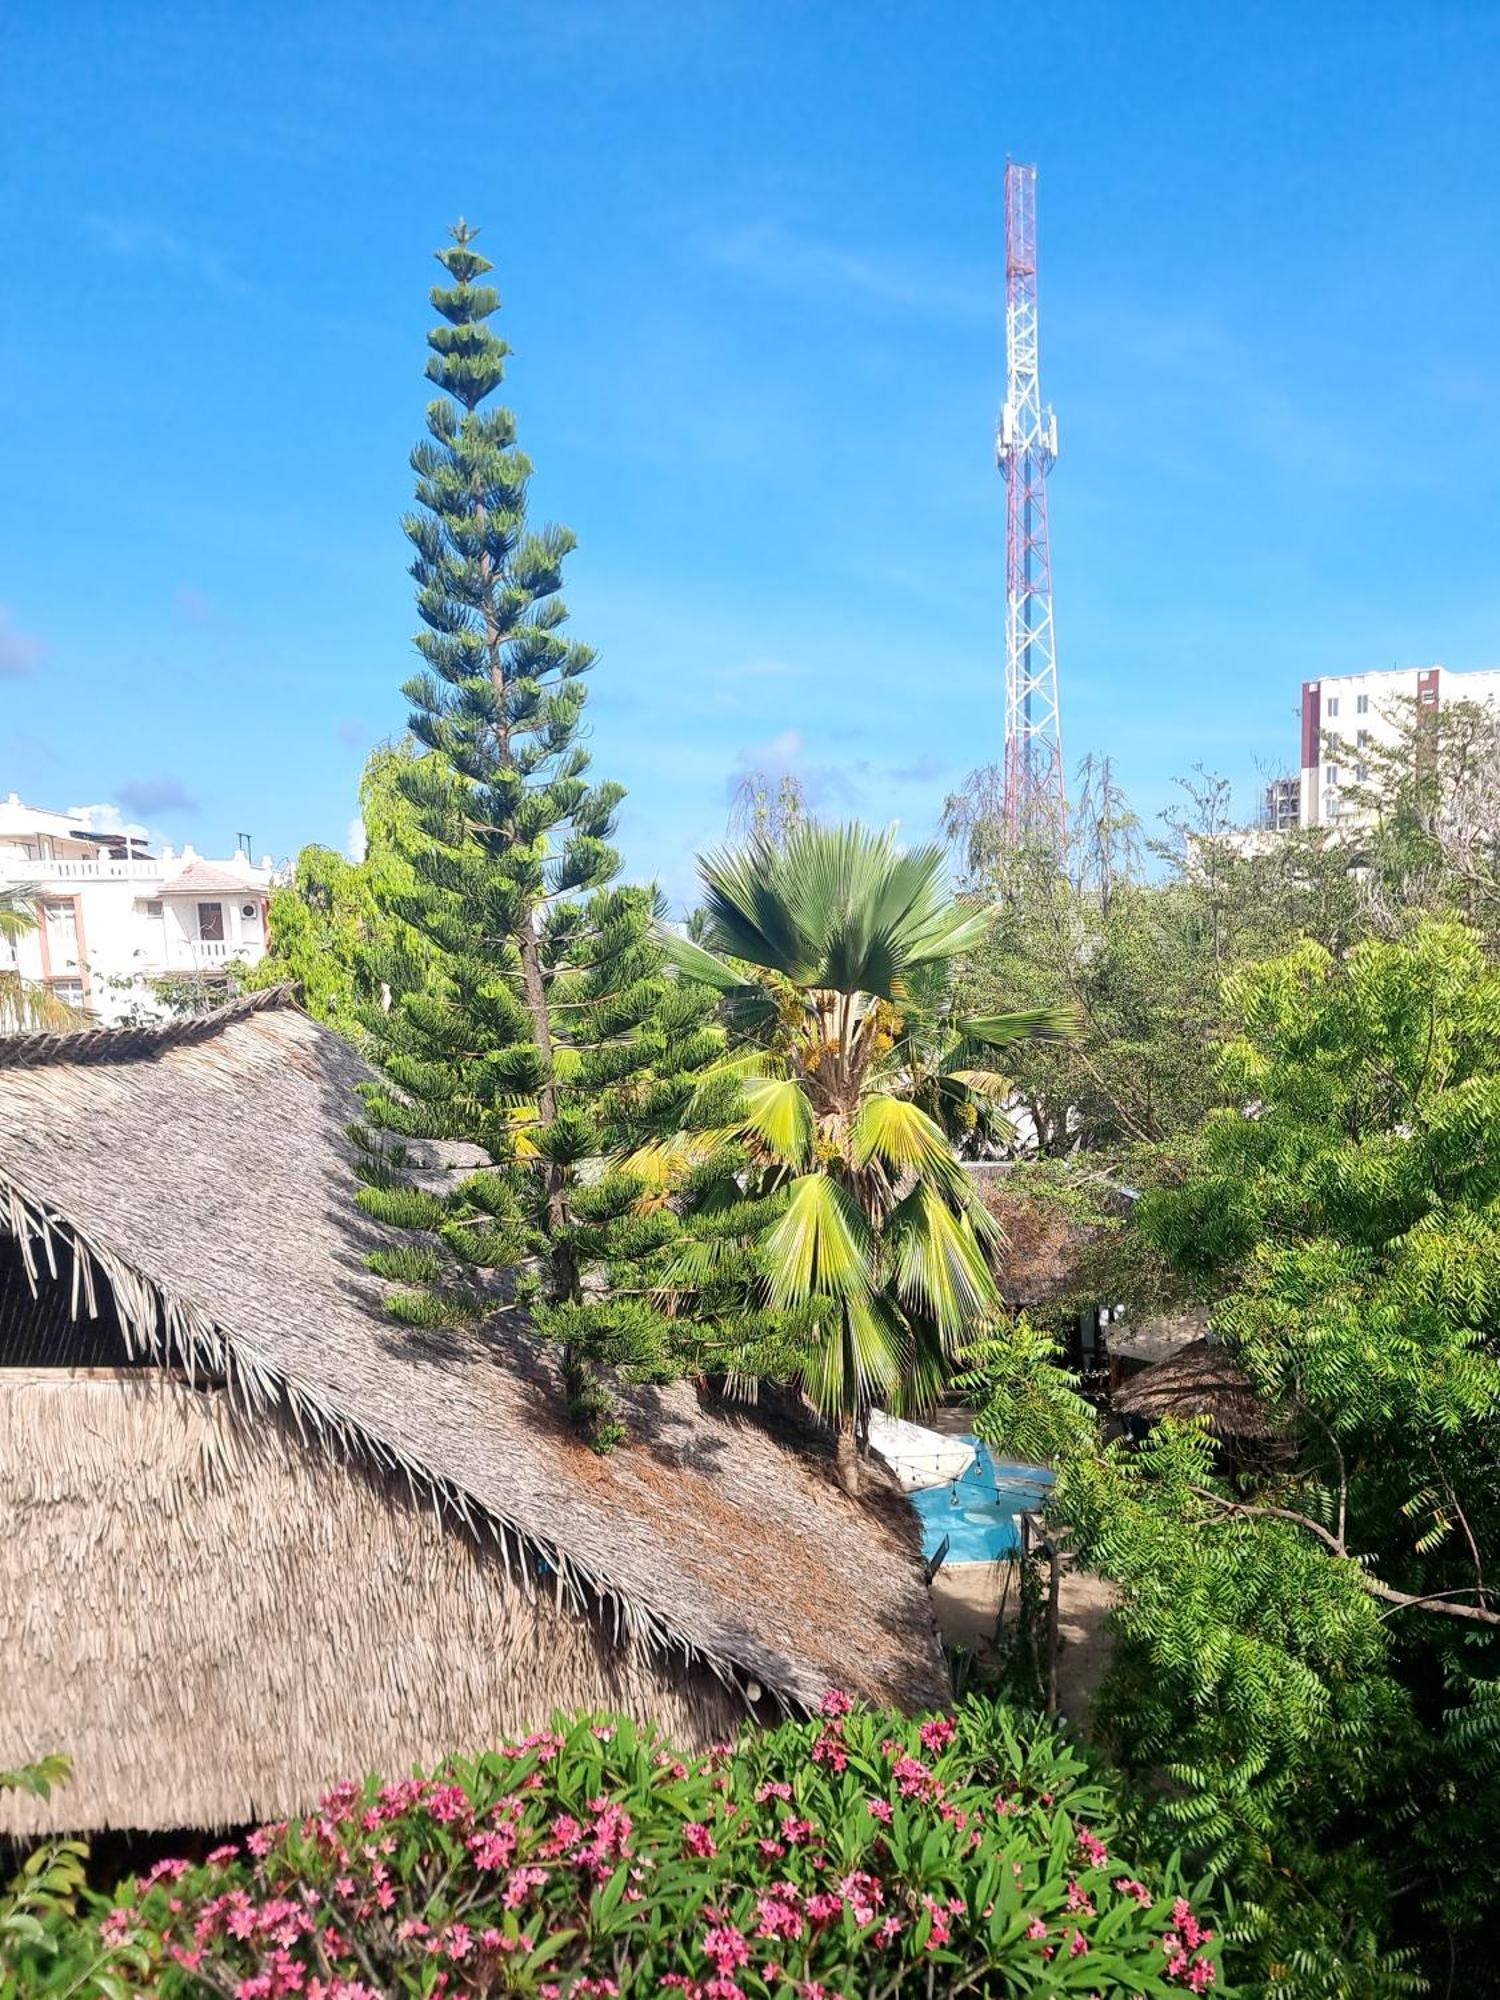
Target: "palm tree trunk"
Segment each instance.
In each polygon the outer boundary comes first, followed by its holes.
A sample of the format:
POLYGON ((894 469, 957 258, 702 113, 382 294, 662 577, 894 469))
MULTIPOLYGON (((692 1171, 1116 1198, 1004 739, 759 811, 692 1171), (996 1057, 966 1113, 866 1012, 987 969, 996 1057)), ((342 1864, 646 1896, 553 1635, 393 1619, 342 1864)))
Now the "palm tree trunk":
POLYGON ((859 1498, 862 1482, 859 1450, 852 1413, 841 1412, 837 1419, 835 1435, 835 1470, 840 1486, 852 1498, 859 1498))

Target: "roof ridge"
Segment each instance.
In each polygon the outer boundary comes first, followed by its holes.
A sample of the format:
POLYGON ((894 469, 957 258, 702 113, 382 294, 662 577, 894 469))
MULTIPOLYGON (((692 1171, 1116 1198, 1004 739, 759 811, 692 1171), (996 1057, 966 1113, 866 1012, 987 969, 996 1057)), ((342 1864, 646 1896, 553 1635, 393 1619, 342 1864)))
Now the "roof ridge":
POLYGON ((243 994, 208 1012, 125 1027, 89 1027, 0 1035, 0 1069, 63 1064, 127 1062, 151 1058, 169 1048, 210 1039, 242 1018, 267 1008, 297 1008, 293 986, 287 981, 243 994))

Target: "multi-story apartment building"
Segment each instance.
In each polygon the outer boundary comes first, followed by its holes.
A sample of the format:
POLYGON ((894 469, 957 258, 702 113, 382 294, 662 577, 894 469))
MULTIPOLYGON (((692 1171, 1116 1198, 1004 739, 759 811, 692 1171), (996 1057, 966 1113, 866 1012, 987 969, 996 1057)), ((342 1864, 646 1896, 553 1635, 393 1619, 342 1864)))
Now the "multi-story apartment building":
POLYGON ((129 1013, 158 1012, 151 982, 167 975, 216 974, 235 961, 253 963, 264 954, 272 865, 268 856, 255 866, 243 852, 221 861, 201 858, 190 845, 177 854, 169 845, 153 856, 142 841, 125 834, 95 831, 72 816, 26 806, 14 792, 0 804, 0 892, 23 895, 36 911, 38 926, 9 947, 0 941, 0 969, 18 973, 107 1024, 129 1013))
POLYGON ((1493 706, 1500 702, 1500 671, 1453 672, 1439 665, 1343 675, 1304 682, 1302 696, 1299 819, 1304 828, 1356 823, 1361 815, 1347 792, 1365 782, 1369 771, 1360 753, 1373 746, 1394 744, 1413 708, 1438 708, 1461 700, 1493 706), (1330 753, 1327 738, 1339 738, 1340 749, 1330 753))

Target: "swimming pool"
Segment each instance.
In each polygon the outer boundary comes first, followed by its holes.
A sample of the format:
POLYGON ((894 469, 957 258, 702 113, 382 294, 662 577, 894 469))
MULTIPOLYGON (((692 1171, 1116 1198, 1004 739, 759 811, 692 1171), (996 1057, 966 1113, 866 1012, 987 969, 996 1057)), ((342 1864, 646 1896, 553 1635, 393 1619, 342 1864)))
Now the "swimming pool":
POLYGON ((947 1563, 993 1562, 1019 1544, 1018 1512, 1043 1508, 1054 1475, 1048 1468, 996 1459, 977 1438, 966 1438, 975 1448, 975 1460, 959 1480, 908 1496, 920 1519, 924 1557, 934 1558, 946 1535, 950 1542, 947 1563))

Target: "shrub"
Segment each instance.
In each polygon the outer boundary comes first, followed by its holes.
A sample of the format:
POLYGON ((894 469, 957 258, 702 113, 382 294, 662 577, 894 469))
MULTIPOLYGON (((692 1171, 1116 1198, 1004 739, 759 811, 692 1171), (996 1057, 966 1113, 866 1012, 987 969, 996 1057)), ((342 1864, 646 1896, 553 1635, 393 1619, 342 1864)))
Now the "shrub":
POLYGON ((1048 1728, 979 1701, 921 1723, 858 1709, 830 1692, 818 1719, 753 1734, 690 1762, 627 1721, 579 1719, 427 1778, 337 1786, 301 1823, 265 1827, 218 1849, 202 1864, 161 1860, 96 1923, 99 1943, 116 1951, 117 1990, 256 2000, 375 2000, 382 1995, 681 1996, 683 2000, 825 2000, 922 1992, 1178 1996, 1217 1985, 1219 1944, 1172 1870, 1152 1875, 1114 1856, 1112 1803, 1076 1753, 1048 1728))

